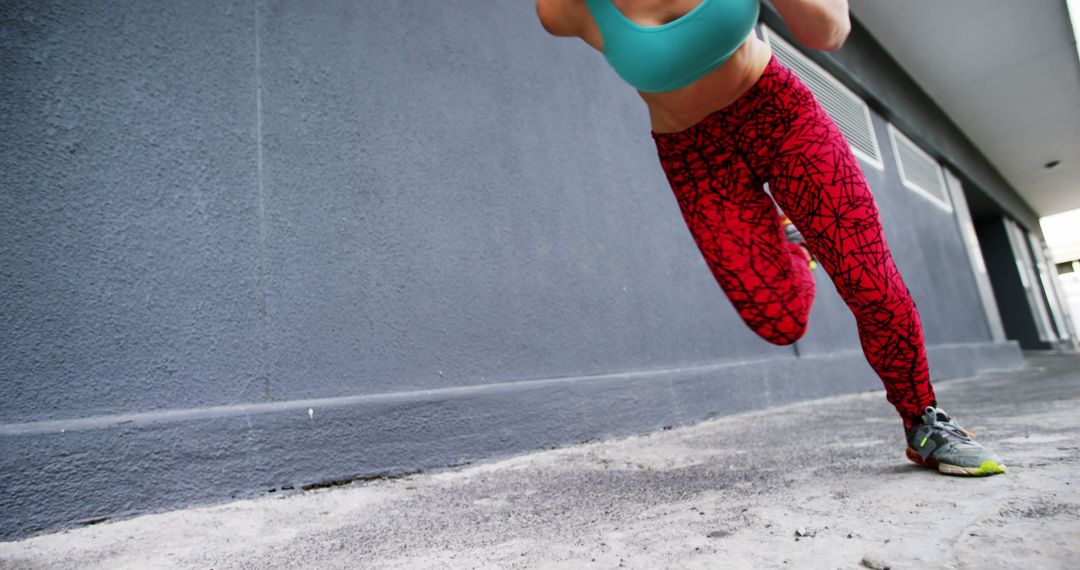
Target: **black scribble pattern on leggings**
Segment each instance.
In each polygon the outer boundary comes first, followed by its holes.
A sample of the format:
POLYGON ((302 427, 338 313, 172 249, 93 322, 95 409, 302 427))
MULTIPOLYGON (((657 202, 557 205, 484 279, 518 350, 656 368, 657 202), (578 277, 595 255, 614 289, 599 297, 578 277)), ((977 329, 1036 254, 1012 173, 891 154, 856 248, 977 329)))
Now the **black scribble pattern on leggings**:
POLYGON ((654 135, 662 164, 686 222, 713 275, 748 326, 767 341, 781 345, 793 343, 804 334, 814 295, 813 276, 797 247, 785 240, 777 210, 763 188, 766 181, 776 202, 805 237, 808 246, 856 318, 861 345, 866 358, 883 381, 889 401, 905 419, 913 418, 934 401, 918 311, 893 261, 882 231, 878 210, 859 165, 842 134, 802 81, 773 58, 760 80, 737 101, 682 132, 654 135))

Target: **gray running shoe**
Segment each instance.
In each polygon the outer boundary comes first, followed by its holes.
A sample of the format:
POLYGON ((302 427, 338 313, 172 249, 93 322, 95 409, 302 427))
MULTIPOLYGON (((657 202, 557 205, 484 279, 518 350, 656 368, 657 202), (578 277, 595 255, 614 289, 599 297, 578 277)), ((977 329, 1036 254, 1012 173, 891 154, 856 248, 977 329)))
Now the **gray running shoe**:
POLYGON ((922 417, 923 425, 916 426, 908 435, 908 447, 906 451, 908 459, 917 464, 937 469, 943 473, 956 475, 983 476, 1005 473, 1005 467, 1001 458, 986 449, 974 440, 974 434, 965 430, 952 418, 939 408, 927 407, 922 417))
POLYGON ((788 216, 781 214, 781 225, 787 241, 801 246, 804 252, 811 270, 816 269, 817 263, 806 244, 806 240, 799 230, 794 225, 788 216))

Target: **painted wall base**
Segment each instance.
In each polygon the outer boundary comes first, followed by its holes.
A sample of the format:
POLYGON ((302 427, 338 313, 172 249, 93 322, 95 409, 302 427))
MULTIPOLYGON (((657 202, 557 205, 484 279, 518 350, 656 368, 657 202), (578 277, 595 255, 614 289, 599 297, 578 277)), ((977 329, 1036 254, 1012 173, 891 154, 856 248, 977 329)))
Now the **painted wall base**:
MULTIPOLYGON (((728 362, 700 367, 375 395, 0 425, 0 472, 3 478, 1 539, 13 539, 38 532, 113 518, 288 490, 331 482, 451 466, 499 456, 694 423, 711 417, 881 387, 860 353, 850 352, 823 357, 786 358, 751 362, 728 362)), ((985 369, 1022 367, 1022 355, 1015 343, 932 346, 928 353, 937 377, 966 377, 985 369)))

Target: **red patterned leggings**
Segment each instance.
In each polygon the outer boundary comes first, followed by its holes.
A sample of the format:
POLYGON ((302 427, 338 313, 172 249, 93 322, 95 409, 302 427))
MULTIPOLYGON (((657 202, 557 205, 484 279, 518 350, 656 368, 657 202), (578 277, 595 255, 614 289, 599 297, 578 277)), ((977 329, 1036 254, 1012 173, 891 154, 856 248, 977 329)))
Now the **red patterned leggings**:
POLYGON ((763 189, 766 181, 775 200, 805 237, 807 245, 854 314, 864 354, 885 385, 888 400, 908 422, 934 401, 919 314, 887 248, 876 205, 859 165, 842 134, 803 83, 774 57, 757 83, 738 100, 684 131, 653 135, 663 167, 690 230, 711 271, 746 324, 767 341, 786 346, 804 335, 815 292, 814 280, 804 256, 784 237, 776 207, 763 189))

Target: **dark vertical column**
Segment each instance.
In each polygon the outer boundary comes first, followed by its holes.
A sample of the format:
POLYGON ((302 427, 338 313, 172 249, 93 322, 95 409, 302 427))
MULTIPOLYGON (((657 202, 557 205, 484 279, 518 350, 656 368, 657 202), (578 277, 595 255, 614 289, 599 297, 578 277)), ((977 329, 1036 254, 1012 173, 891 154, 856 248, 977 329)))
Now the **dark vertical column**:
POLYGON ((1052 346, 1040 339, 1036 322, 1027 298, 1022 276, 1015 256, 1010 245, 1004 217, 997 217, 984 220, 976 224, 976 230, 983 253, 990 279, 1001 314, 1003 324, 1008 338, 1017 340, 1023 349, 1048 349, 1052 346))

